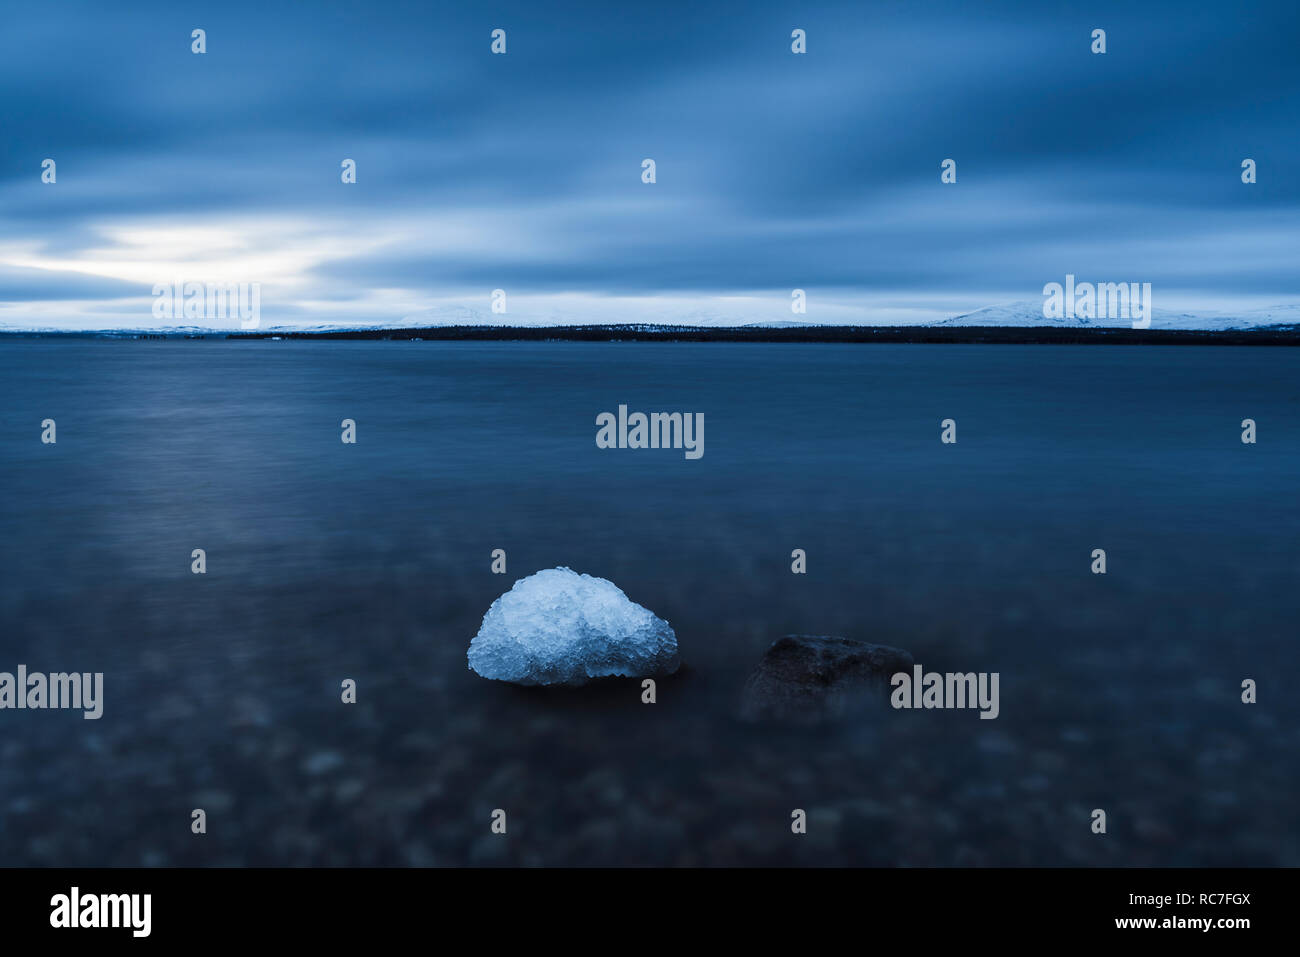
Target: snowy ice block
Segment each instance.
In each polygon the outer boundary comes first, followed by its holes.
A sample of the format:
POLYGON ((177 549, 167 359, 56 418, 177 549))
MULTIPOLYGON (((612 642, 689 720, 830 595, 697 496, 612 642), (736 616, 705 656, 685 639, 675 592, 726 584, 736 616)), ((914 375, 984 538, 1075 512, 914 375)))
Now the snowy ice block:
POLYGON ((670 625, 630 599, 612 582, 563 567, 543 570, 516 582, 510 591, 494 600, 468 650, 468 667, 483 677, 526 685, 581 685, 594 678, 613 676, 647 677, 674 673, 679 666, 677 640, 670 625))

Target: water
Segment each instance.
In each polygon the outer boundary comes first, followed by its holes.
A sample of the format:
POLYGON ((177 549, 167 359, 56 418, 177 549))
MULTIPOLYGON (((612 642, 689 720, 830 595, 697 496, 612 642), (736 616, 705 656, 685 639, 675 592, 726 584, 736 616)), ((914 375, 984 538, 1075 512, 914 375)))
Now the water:
POLYGON ((0 670, 104 671, 105 715, 0 710, 0 864, 1058 864, 1172 865, 1299 864, 1296 628, 1300 599, 1300 351, 1285 348, 15 340, 1 343, 0 670), (562 692, 489 683, 467 671, 464 652, 490 602, 517 578, 556 564, 608 578, 675 627, 687 667, 644 706, 636 681, 562 692), (734 718, 738 688, 769 642, 789 631, 841 635, 906 647, 927 669, 1000 672, 1001 714, 883 710, 846 726, 805 730, 749 727, 734 718), (597 449, 595 416, 623 403, 633 410, 705 413, 705 454, 597 449), (809 834, 790 834, 791 809, 808 811, 809 834), (791 549, 808 551, 808 575, 790 574, 791 549), (494 808, 508 811, 507 837, 488 832, 494 808), (509 575, 490 574, 492 549, 507 550, 509 575), (1259 704, 1240 703, 1244 677, 1259 681, 1259 704), (958 444, 940 444, 941 419, 957 420, 958 444), (57 420, 58 445, 40 444, 42 419, 57 420), (1258 421, 1258 445, 1239 441, 1244 417, 1258 421), (1091 809, 1107 810, 1108 834, 1091 834, 1091 809), (207 575, 190 574, 192 549, 206 549, 207 575), (357 445, 339 442, 343 418, 357 421, 357 445), (1088 571, 1096 547, 1107 549, 1108 574, 1088 571), (191 809, 207 811, 208 833, 191 834, 191 809), (357 681, 358 703, 340 703, 343 679, 357 681))

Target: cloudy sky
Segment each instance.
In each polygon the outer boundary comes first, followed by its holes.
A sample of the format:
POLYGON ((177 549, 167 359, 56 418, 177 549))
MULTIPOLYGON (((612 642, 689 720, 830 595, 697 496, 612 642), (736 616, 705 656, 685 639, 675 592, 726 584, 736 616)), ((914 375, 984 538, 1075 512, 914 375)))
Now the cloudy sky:
POLYGON ((0 38, 3 161, 0 165, 0 326, 136 328, 150 326, 155 282, 260 282, 262 324, 371 324, 489 314, 492 289, 505 289, 511 319, 790 319, 790 290, 806 289, 809 321, 896 321, 956 314, 1008 299, 1041 301, 1043 285, 1072 273, 1082 280, 1152 282, 1156 303, 1231 308, 1300 301, 1300 4, 1277 2, 1074 2, 633 3, 141 2, 51 3, 9 4, 0 38), (506 30, 507 55, 490 53, 492 29, 506 30), (1090 53, 1092 29, 1106 29, 1107 54, 1090 53), (807 54, 790 52, 792 29, 807 30, 807 54), (957 184, 940 183, 943 159, 957 160, 957 184), (1257 161, 1258 183, 1241 183, 1242 159, 1257 161), (357 183, 339 181, 344 158, 357 161, 357 183), (193 29, 206 30, 207 53, 191 53, 193 29), (657 183, 642 183, 642 159, 655 159, 657 183), (56 160, 56 183, 41 182, 44 159, 56 160))

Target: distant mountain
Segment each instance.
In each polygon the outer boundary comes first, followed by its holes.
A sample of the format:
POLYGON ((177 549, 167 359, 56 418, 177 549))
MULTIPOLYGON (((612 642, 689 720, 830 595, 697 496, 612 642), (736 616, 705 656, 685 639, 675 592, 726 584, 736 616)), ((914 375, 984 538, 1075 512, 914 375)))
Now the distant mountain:
MULTIPOLYGON (((944 318, 905 322, 875 319, 869 311, 850 313, 846 310, 829 321, 767 319, 745 314, 742 310, 708 309, 645 311, 636 315, 582 314, 501 314, 466 306, 451 307, 443 306, 404 317, 395 327, 430 327, 452 325, 501 326, 555 326, 613 324, 668 326, 781 328, 822 325, 845 326, 963 326, 1087 328, 1132 328, 1131 319, 1047 319, 1043 314, 1042 299, 997 304, 944 318)), ((1300 325, 1300 304, 1284 304, 1229 313, 1207 309, 1191 311, 1154 308, 1150 328, 1176 330, 1245 330, 1278 325, 1300 325)))
MULTIPOLYGON (((1154 308, 1150 328, 1154 330, 1245 330, 1278 325, 1300 325, 1300 304, 1284 304, 1229 313, 1212 310, 1183 311, 1154 308)), ((988 306, 981 309, 926 324, 936 326, 1050 327, 1063 328, 1132 328, 1132 323, 1129 319, 1044 318, 1042 300, 1013 302, 988 306)))
MULTIPOLYGON (((778 318, 780 311, 754 308, 753 301, 721 301, 717 308, 683 308, 649 299, 630 309, 619 303, 570 310, 549 306, 497 314, 485 308, 461 304, 443 304, 389 321, 345 322, 263 323, 257 330, 241 330, 234 322, 218 326, 178 325, 99 330, 0 323, 0 333, 74 333, 128 338, 143 335, 175 337, 200 335, 219 336, 247 331, 265 334, 311 333, 466 326, 524 328, 570 326, 680 327, 776 329, 821 326, 838 327, 978 327, 1075 329, 1098 328, 1132 328, 1130 319, 1044 318, 1042 299, 1005 302, 941 318, 881 313, 866 308, 841 306, 817 309, 817 320, 778 318)), ((1183 331, 1241 331, 1282 326, 1300 329, 1300 302, 1226 312, 1212 309, 1178 310, 1155 308, 1149 329, 1183 331)))

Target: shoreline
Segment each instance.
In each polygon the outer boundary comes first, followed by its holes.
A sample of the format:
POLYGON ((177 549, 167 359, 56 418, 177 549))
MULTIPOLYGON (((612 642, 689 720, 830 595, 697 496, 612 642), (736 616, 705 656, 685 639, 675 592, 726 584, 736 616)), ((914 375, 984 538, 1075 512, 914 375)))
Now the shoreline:
POLYGON ((1239 345, 1300 346, 1300 326, 1282 326, 1243 330, 1198 330, 1134 329, 1119 327, 1073 328, 981 326, 853 326, 723 327, 612 325, 545 326, 541 327, 457 326, 304 331, 278 330, 225 332, 217 331, 0 331, 0 339, 40 338, 181 340, 185 339, 222 340, 484 341, 674 342, 986 344, 1074 345, 1239 345))

